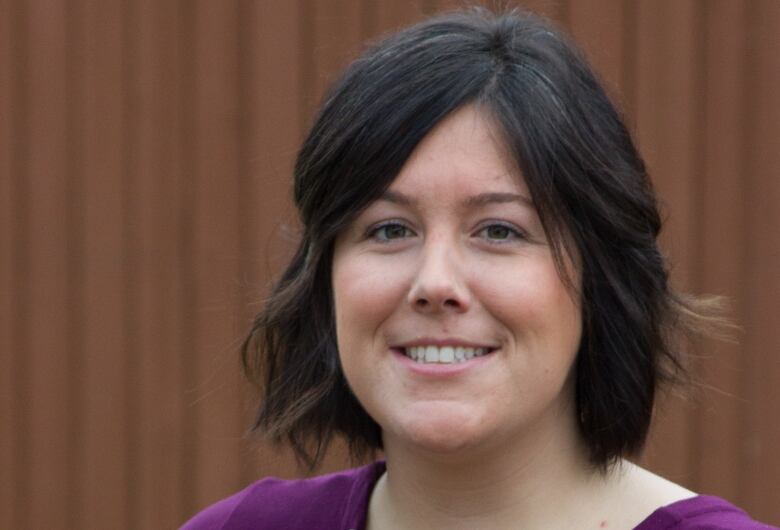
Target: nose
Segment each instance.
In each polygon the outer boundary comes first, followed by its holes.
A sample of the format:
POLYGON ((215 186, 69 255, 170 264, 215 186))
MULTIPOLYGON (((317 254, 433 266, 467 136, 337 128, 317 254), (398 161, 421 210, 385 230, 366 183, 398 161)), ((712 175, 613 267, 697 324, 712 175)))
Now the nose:
POLYGON ((409 291, 408 300, 415 310, 424 313, 431 313, 448 312, 461 313, 467 311, 470 305, 470 293, 465 283, 457 257, 450 247, 443 243, 425 248, 417 274, 409 291))

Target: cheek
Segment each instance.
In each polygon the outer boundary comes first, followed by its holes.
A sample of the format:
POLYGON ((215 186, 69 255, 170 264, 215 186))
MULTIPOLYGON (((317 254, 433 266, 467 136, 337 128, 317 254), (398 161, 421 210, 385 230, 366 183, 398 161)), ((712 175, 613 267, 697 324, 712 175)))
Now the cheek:
POLYGON ((516 263, 508 263, 504 266, 480 269, 474 283, 475 289, 479 289, 479 296, 486 308, 495 318, 503 323, 517 340, 530 340, 548 342, 556 351, 562 349, 576 351, 581 333, 581 316, 578 303, 559 277, 551 260, 529 259, 520 264, 516 263))
POLYGON ((404 299, 404 291, 399 268, 389 268, 381 261, 357 254, 337 254, 333 263, 333 288, 337 335, 339 347, 344 353, 349 354, 350 349, 358 344, 364 345, 365 341, 376 338, 375 333, 382 323, 397 309, 404 299))
POLYGON ((345 253, 334 257, 332 277, 337 345, 342 368, 348 383, 358 400, 368 413, 375 418, 381 418, 381 404, 390 401, 389 390, 382 382, 384 373, 377 369, 377 354, 385 350, 386 342, 383 324, 390 318, 404 300, 402 284, 398 268, 390 270, 379 260, 355 253, 345 253))

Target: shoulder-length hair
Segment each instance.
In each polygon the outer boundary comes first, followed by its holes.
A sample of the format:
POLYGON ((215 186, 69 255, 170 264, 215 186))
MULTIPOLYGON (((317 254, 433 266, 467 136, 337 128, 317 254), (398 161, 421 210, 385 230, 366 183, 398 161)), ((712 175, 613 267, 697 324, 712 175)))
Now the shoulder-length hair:
POLYGON ((675 294, 669 284, 667 264, 656 243, 661 224, 654 193, 643 162, 620 115, 578 49, 559 32, 532 14, 516 11, 498 15, 479 8, 435 17, 380 40, 350 65, 328 93, 298 155, 294 177, 294 199, 304 227, 300 244, 244 343, 242 356, 246 375, 258 385, 262 397, 252 429, 290 443, 301 460, 314 469, 335 435, 344 436, 356 458, 382 449, 381 429, 352 394, 342 372, 336 344, 331 275, 334 238, 390 185, 416 146, 444 117, 466 104, 474 104, 495 122, 528 187, 553 251, 559 273, 571 288, 576 288, 565 273, 564 253, 577 256, 582 280, 579 295, 582 307, 583 335, 576 361, 576 403, 580 434, 589 448, 592 464, 605 469, 620 457, 638 453, 646 439, 658 384, 684 374, 680 356, 673 348, 673 334, 707 318, 707 308, 696 300, 675 294))

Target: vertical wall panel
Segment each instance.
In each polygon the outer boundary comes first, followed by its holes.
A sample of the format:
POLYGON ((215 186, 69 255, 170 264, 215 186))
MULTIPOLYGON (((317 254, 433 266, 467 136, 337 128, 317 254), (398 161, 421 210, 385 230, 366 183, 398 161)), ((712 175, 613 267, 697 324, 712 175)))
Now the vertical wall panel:
MULTIPOLYGON (((674 284, 686 289, 690 286, 692 223, 694 217, 692 181, 696 165, 695 121, 697 117, 696 78, 696 46, 693 1, 640 1, 637 14, 636 104, 636 123, 638 143, 648 165, 651 177, 662 200, 663 213, 669 220, 661 237, 661 244, 672 260, 674 284)), ((648 462, 670 479, 690 485, 692 478, 690 418, 691 406, 673 399, 661 401, 659 420, 656 424, 647 455, 648 462)))
POLYGON ((28 339, 27 332, 30 326, 27 295, 30 286, 29 263, 29 248, 27 234, 29 220, 28 153, 31 140, 29 133, 29 51, 26 31, 29 18, 27 6, 14 3, 8 9, 10 47, 8 91, 10 102, 8 116, 10 126, 9 187, 11 192, 10 259, 11 288, 9 296, 14 317, 10 327, 10 350, 13 354, 11 368, 13 375, 11 386, 11 428, 9 434, 12 450, 12 460, 9 474, 12 480, 11 511, 12 528, 28 529, 33 487, 29 478, 30 458, 30 431, 29 384, 28 339))
POLYGON ((126 414, 127 397, 125 393, 126 339, 125 245, 126 231, 123 225, 123 148, 125 137, 122 102, 122 37, 121 2, 113 1, 84 4, 84 61, 84 175, 84 207, 82 220, 84 232, 84 353, 83 394, 85 430, 81 450, 84 467, 84 494, 81 507, 86 528, 125 526, 128 516, 126 512, 127 479, 124 459, 127 455, 128 428, 126 414))
POLYGON ((63 170, 67 166, 65 76, 66 9, 55 2, 31 2, 25 30, 29 48, 29 135, 36 140, 29 144, 28 180, 29 198, 29 223, 26 234, 29 245, 29 268, 30 282, 26 294, 30 308, 26 348, 30 368, 28 389, 30 430, 29 447, 30 460, 29 479, 34 486, 30 493, 31 506, 47 506, 47 510, 31 509, 28 518, 31 528, 56 528, 61 526, 62 515, 68 513, 69 476, 67 463, 71 449, 68 445, 68 331, 69 325, 67 268, 67 176, 63 170))
POLYGON ((623 22, 627 13, 626 4, 623 0, 580 0, 569 2, 567 23, 569 30, 576 41, 586 52, 592 64, 604 82, 612 97, 622 106, 625 90, 625 71, 634 57, 626 57, 626 48, 623 44, 626 39, 626 28, 623 22))
POLYGON ((238 128, 237 5, 203 1, 196 4, 195 88, 194 109, 197 131, 196 150, 189 154, 197 159, 195 171, 190 177, 194 180, 192 267, 195 280, 196 298, 191 331, 198 340, 191 359, 196 363, 195 379, 190 381, 189 405, 195 406, 197 415, 196 498, 199 505, 214 501, 237 488, 240 475, 241 409, 235 348, 238 333, 236 326, 239 261, 237 132, 238 128))
POLYGON ((367 29, 372 32, 368 36, 383 35, 402 28, 422 18, 423 14, 423 6, 418 2, 411 0, 405 0, 393 2, 382 1, 376 0, 373 9, 374 14, 372 19, 375 25, 367 29))
POLYGON ((449 11, 461 7, 463 4, 457 0, 429 0, 421 2, 423 10, 426 15, 449 11))
POLYGON ((127 518, 124 524, 128 527, 138 527, 140 488, 139 476, 141 452, 138 415, 139 403, 135 396, 140 377, 139 346, 141 335, 138 322, 139 316, 139 307, 137 295, 141 290, 139 284, 141 277, 141 262, 135 228, 139 221, 135 198, 139 188, 137 169, 139 162, 139 116, 137 89, 133 84, 138 75, 138 49, 135 43, 135 34, 139 21, 139 14, 134 2, 122 2, 120 17, 121 22, 120 47, 122 56, 121 69, 121 118, 123 133, 121 160, 121 206, 118 212, 123 233, 123 285, 127 298, 124 304, 124 364, 122 368, 124 373, 124 392, 127 397, 126 408, 126 450, 123 473, 126 478, 127 494, 124 499, 127 518))
POLYGON ((777 53, 780 48, 780 3, 773 0, 749 2, 747 68, 748 105, 747 112, 749 127, 746 149, 747 170, 745 179, 747 218, 745 238, 751 243, 745 252, 749 268, 744 280, 748 299, 745 322, 746 370, 746 396, 749 406, 745 412, 745 428, 742 434, 747 451, 743 484, 748 506, 758 516, 780 523, 778 496, 778 478, 780 474, 780 422, 777 417, 780 400, 780 327, 777 322, 780 311, 780 183, 780 150, 777 143, 780 138, 780 104, 777 97, 777 88, 780 84, 780 66, 777 53))
POLYGON ((84 186, 85 179, 84 175, 85 143, 84 112, 86 105, 84 89, 85 65, 84 53, 85 36, 83 30, 85 23, 81 4, 74 2, 67 8, 66 65, 66 82, 67 158, 64 170, 68 183, 66 192, 68 237, 67 263, 68 313, 69 328, 67 337, 69 386, 68 402, 70 406, 67 435, 70 452, 68 456, 68 489, 67 494, 68 514, 61 514, 67 528, 77 529, 86 527, 83 498, 86 487, 86 456, 83 450, 86 414, 84 384, 84 368, 87 355, 85 351, 85 319, 86 313, 84 299, 84 236, 86 232, 83 215, 85 201, 84 186))
MULTIPOLYGON (((699 94, 704 103, 704 114, 698 128, 698 134, 702 140, 701 166, 692 179, 700 211, 694 227, 698 237, 691 243, 695 255, 695 275, 691 287, 701 293, 715 293, 729 297, 736 321, 744 321, 744 298, 741 287, 741 279, 746 272, 744 258, 745 240, 743 175, 745 171, 744 142, 746 122, 744 103, 747 96, 743 82, 746 26, 744 1, 721 0, 708 3, 709 9, 698 18, 704 43, 700 62, 704 70, 703 85, 699 94)), ((695 417, 696 433, 691 459, 696 469, 696 488, 737 501, 743 501, 741 482, 743 465, 741 435, 743 428, 741 418, 745 407, 741 349, 739 345, 713 340, 697 344, 695 350, 701 357, 694 365, 697 375, 705 384, 697 399, 700 405, 695 417)))
POLYGON ((194 355, 198 342, 194 327, 194 318, 198 296, 194 269, 191 265, 194 253, 195 179, 198 163, 197 157, 198 139, 196 105, 196 56, 193 51, 196 45, 197 5, 189 0, 180 0, 177 4, 178 13, 177 56, 179 63, 179 76, 176 93, 177 120, 175 124, 178 164, 178 171, 174 172, 171 180, 177 199, 174 205, 176 233, 175 238, 177 253, 176 266, 175 299, 176 309, 174 313, 178 327, 176 350, 181 374, 183 406, 181 410, 182 439, 181 444, 182 461, 187 463, 181 471, 179 486, 183 503, 182 510, 187 514, 193 513, 197 506, 197 478, 199 471, 196 465, 199 432, 197 422, 197 411, 193 404, 196 394, 193 390, 193 382, 197 377, 197 363, 194 355))
POLYGON ((306 31, 310 32, 305 42, 310 46, 311 62, 305 66, 310 69, 307 77, 309 98, 306 108, 310 115, 323 96, 326 89, 337 77, 341 70, 355 57, 361 48, 363 39, 362 24, 364 19, 362 10, 369 7, 359 0, 334 0, 326 5, 315 0, 306 0, 304 4, 309 11, 306 31))
POLYGON ((15 314, 13 307, 14 284, 13 277, 13 207, 12 166, 11 162, 13 133, 11 116, 12 112, 12 48, 10 39, 13 34, 11 26, 11 10, 8 0, 0 0, 0 74, 0 434, 0 469, 6 470, 0 475, 0 528, 12 528, 14 516, 14 463, 14 422, 14 356, 12 337, 15 314))
POLYGON ((302 89, 302 78, 298 62, 301 52, 300 7, 295 3, 286 3, 284 8, 271 7, 263 3, 247 2, 246 18, 242 17, 242 93, 241 105, 246 111, 240 117, 242 124, 241 153, 242 181, 247 191, 242 194, 242 247, 246 252, 244 264, 251 291, 247 318, 254 316, 258 297, 268 294, 266 283, 279 273, 279 268, 285 264, 293 249, 296 216, 292 206, 292 176, 294 161, 306 124, 294 119, 298 112, 298 95, 302 89))
POLYGON ((174 528, 185 518, 183 492, 180 483, 182 471, 188 463, 183 461, 183 437, 182 433, 184 393, 177 336, 181 331, 179 316, 179 268, 182 264, 180 249, 177 243, 180 201, 178 188, 177 144, 178 32, 180 23, 176 3, 145 0, 129 4, 135 9, 129 16, 133 65, 126 107, 137 121, 132 133, 134 150, 129 159, 128 178, 133 184, 131 192, 131 238, 128 244, 128 253, 134 256, 135 272, 132 282, 133 317, 130 323, 136 374, 131 393, 133 441, 135 445, 133 468, 129 469, 132 500, 129 528, 174 528))

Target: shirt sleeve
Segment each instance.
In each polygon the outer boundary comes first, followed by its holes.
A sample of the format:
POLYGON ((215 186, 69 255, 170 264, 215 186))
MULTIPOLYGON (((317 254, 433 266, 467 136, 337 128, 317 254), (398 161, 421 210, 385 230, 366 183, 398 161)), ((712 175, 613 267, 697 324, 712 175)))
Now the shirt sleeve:
POLYGON ((778 530, 777 528, 754 520, 744 511, 725 500, 714 496, 700 495, 693 498, 683 500, 660 509, 634 530, 778 530))

